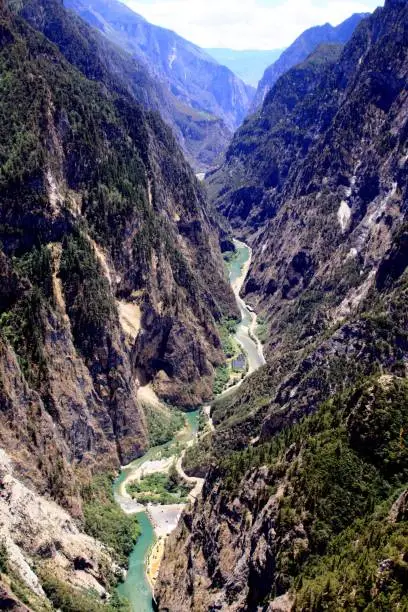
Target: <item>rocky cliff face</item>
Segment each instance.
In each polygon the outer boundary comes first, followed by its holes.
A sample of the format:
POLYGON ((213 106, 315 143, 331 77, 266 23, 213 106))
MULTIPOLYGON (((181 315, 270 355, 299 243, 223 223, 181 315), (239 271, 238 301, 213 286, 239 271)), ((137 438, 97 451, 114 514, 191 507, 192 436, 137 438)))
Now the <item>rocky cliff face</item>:
POLYGON ((311 28, 302 33, 280 56, 273 64, 266 69, 264 74, 258 85, 257 91, 251 108, 255 111, 261 107, 268 93, 280 77, 294 66, 302 62, 319 46, 323 44, 345 44, 351 37, 355 29, 363 18, 369 16, 366 14, 356 14, 351 17, 339 25, 335 27, 328 24, 311 28))
POLYGON ((407 448, 399 446, 399 429, 406 416, 407 380, 390 376, 384 376, 325 405, 317 413, 270 442, 229 457, 218 469, 213 468, 208 475, 202 497, 186 512, 167 546, 156 593, 159 610, 258 610, 277 611, 357 608, 362 610, 383 605, 393 611, 406 601, 406 528, 404 513, 406 494, 406 464, 407 448), (390 435, 387 443, 381 435, 382 421, 390 435))
MULTIPOLYGON (((253 264, 245 290, 247 299, 261 312, 269 330, 266 343, 267 366, 244 382, 239 393, 215 404, 212 415, 216 430, 194 452, 209 470, 203 496, 186 515, 168 545, 157 589, 160 609, 294 610, 395 608, 406 601, 406 537, 393 546, 405 529, 401 510, 407 485, 405 428, 406 408, 406 276, 407 139, 408 5, 402 2, 390 2, 362 23, 344 50, 326 46, 280 79, 268 96, 260 116, 247 122, 233 142, 236 172, 229 175, 219 199, 232 192, 234 196, 219 206, 254 246, 253 264), (379 431, 387 431, 386 441, 379 431), (247 192, 244 177, 249 176, 247 192)), ((190 457, 190 469, 197 469, 190 457)))
MULTIPOLYGON (((2 62, 10 77, 3 87, 2 113, 12 119, 2 136, 2 199, 1 218, 3 257, 2 329, 6 352, 12 348, 19 359, 23 387, 28 383, 39 396, 47 413, 58 421, 63 437, 79 459, 94 451, 106 457, 108 451, 125 462, 138 454, 145 444, 143 419, 136 401, 138 368, 143 379, 156 380, 166 396, 190 407, 211 394, 212 365, 222 358, 214 320, 234 308, 219 261, 217 239, 201 189, 179 151, 170 132, 157 116, 147 114, 131 100, 85 78, 45 39, 19 20, 3 26, 2 62), (118 312, 126 305, 141 309, 140 334, 129 352, 118 312), (26 112, 28 88, 34 97, 33 113, 26 112), (20 105, 18 112, 10 112, 17 99, 20 105)), ((47 19, 66 29, 71 23, 57 3, 47 2, 47 19)), ((24 10, 35 25, 35 6, 28 2, 24 10)), ((16 377, 18 368, 9 367, 16 377)))
MULTIPOLYGON (((260 206, 249 214, 270 217, 255 239, 254 269, 246 289, 248 295, 256 294, 269 312, 277 305, 280 313, 293 311, 293 304, 309 301, 303 308, 306 340, 327 326, 345 319, 367 295, 379 266, 399 232, 404 219, 406 191, 405 164, 406 131, 405 121, 406 93, 404 83, 407 67, 404 15, 393 26, 387 16, 398 9, 387 6, 387 10, 364 22, 343 52, 336 66, 319 62, 321 70, 310 93, 288 112, 293 118, 282 129, 289 128, 289 160, 284 154, 279 160, 278 151, 282 146, 280 125, 270 114, 272 133, 276 128, 277 136, 269 145, 277 178, 275 184, 261 187, 262 194, 260 206), (333 95, 329 93, 333 86, 337 92, 333 95), (370 131, 375 124, 376 136, 370 131), (394 34, 398 43, 391 41, 394 34), (389 61, 394 64, 390 71, 389 61)), ((270 95, 270 111, 274 111, 274 99, 279 105, 282 91, 279 82, 270 95)), ((297 94, 297 70, 283 77, 282 86, 293 78, 297 94)), ((300 80, 300 89, 308 86, 310 74, 309 69, 300 80)), ((288 339, 288 335, 273 332, 271 337, 288 339)), ((312 74, 315 56, 311 56, 312 74)))
POLYGON ((120 2, 109 0, 95 0, 91 2, 79 0, 65 0, 65 6, 73 10, 92 26, 144 64, 155 79, 159 79, 163 84, 172 108, 172 123, 180 137, 182 144, 190 157, 194 159, 194 166, 201 170, 214 166, 224 151, 233 132, 242 122, 248 111, 255 90, 246 85, 226 67, 221 65, 203 50, 170 31, 151 24, 120 2))
MULTIPOLYGON (((109 549, 93 538, 83 533, 68 512, 50 500, 40 496, 17 479, 14 474, 11 460, 2 449, 0 456, 0 476, 1 480, 0 507, 1 528, 0 533, 2 545, 7 551, 7 570, 11 576, 18 576, 19 589, 12 583, 7 597, 12 601, 7 606, 5 601, 2 609, 35 610, 47 609, 47 601, 43 586, 46 582, 45 575, 53 573, 53 578, 79 589, 93 589, 101 596, 106 596, 110 587, 109 581, 114 572, 121 574, 120 568, 114 563, 109 549), (31 608, 19 608, 16 601, 14 609, 11 604, 13 599, 12 589, 16 591, 31 608)), ((5 570, 3 561, 2 572, 5 570)))
POLYGON ((275 214, 277 205, 275 195, 285 183, 292 168, 296 168, 296 163, 301 162, 319 132, 326 129, 335 112, 337 99, 322 95, 342 52, 341 45, 322 45, 304 62, 295 67, 282 77, 267 97, 260 114, 249 117, 237 132, 226 154, 225 163, 207 178, 209 192, 219 210, 237 232, 245 235, 249 238, 275 214))
MULTIPOLYGON (((10 463, 11 475, 32 494, 34 506, 39 495, 50 496, 82 521, 82 492, 93 474, 111 471, 139 456, 149 444, 146 418, 138 400, 139 385, 149 381, 163 398, 189 409, 211 397, 215 366, 222 362, 223 356, 215 321, 235 313, 235 302, 224 274, 217 227, 201 189, 169 129, 157 114, 145 111, 117 78, 96 39, 85 40, 80 22, 66 13, 59 1, 29 1, 0 8, 1 125, 0 142, 0 441, 10 463), (96 52, 89 56, 89 44, 96 52)), ((68 566, 55 542, 57 552, 50 554, 50 566, 68 566)), ((22 521, 10 537, 18 547, 18 538, 24 538, 22 521)), ((27 517, 28 529, 39 530, 36 513, 27 517)), ((11 501, 5 480, 1 483, 6 505, 11 501)), ((87 572, 92 565, 99 581, 98 561, 88 566, 75 569, 87 572)), ((37 552, 29 549, 27 563, 32 563, 37 552)), ((109 550, 101 564, 112 564, 109 550)), ((49 515, 43 496, 37 501, 49 515)))

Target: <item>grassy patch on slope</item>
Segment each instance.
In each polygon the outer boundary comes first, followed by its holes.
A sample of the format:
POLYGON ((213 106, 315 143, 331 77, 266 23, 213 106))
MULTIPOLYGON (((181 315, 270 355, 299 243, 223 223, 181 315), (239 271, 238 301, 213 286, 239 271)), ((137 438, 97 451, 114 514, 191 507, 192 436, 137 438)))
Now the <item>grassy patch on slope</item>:
POLYGON ((93 482, 82 488, 83 510, 85 521, 85 532, 101 541, 111 548, 116 554, 117 560, 122 566, 126 566, 128 558, 140 534, 140 530, 136 516, 126 515, 114 500, 112 489, 112 478, 108 475, 99 475, 94 477, 93 482))
POLYGON ((170 408, 151 406, 144 404, 143 406, 147 420, 150 446, 153 447, 163 445, 171 441, 174 437, 185 425, 185 418, 182 412, 174 408, 170 408))

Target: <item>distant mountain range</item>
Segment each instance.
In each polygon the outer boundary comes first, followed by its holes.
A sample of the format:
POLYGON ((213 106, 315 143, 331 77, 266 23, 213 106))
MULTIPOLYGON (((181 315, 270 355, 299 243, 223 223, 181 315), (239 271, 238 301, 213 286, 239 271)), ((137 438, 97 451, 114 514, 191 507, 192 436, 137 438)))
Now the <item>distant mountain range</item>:
POLYGON ((171 31, 151 24, 117 0, 65 0, 65 6, 74 11, 89 24, 104 34, 107 38, 145 64, 152 76, 159 79, 173 99, 172 122, 180 141, 190 160, 197 169, 205 169, 212 166, 226 147, 230 138, 246 116, 251 104, 255 89, 247 85, 225 66, 221 66, 215 59, 196 46, 171 31))
POLYGON ((282 75, 294 66, 305 60, 320 44, 331 43, 338 43, 345 44, 351 37, 356 27, 369 14, 355 14, 336 27, 334 27, 327 22, 325 25, 313 27, 305 31, 295 40, 293 44, 284 51, 276 62, 267 68, 258 86, 257 92, 253 102, 253 110, 258 109, 262 104, 268 92, 282 75))
POLYGON ((265 69, 278 59, 282 52, 282 49, 264 50, 237 50, 221 48, 209 48, 204 49, 221 64, 226 66, 231 70, 247 84, 257 87, 264 73, 265 69))

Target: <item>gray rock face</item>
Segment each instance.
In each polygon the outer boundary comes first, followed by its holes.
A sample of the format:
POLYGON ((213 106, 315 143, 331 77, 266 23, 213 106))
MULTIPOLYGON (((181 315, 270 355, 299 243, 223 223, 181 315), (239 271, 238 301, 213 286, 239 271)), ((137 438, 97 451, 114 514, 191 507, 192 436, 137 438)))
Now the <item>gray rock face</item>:
MULTIPOLYGON (((109 573, 119 576, 122 572, 112 559, 110 550, 93 538, 83 533, 68 512, 55 503, 31 490, 15 477, 11 459, 1 449, 0 454, 0 473, 1 485, 0 498, 1 540, 7 551, 9 568, 37 599, 38 604, 45 605, 45 594, 41 585, 40 570, 46 564, 50 572, 61 580, 84 589, 94 589, 102 597, 106 597, 106 578, 109 573), (33 557, 39 565, 34 566, 33 557)), ((15 586, 12 582, 9 594, 5 593, 0 584, 0 601, 1 609, 25 612, 32 609, 30 599, 30 609, 19 605, 18 600, 13 603, 15 586), (8 608, 3 600, 7 595, 11 600, 8 608)))
POLYGON ((254 243, 254 262, 246 288, 248 296, 264 309, 273 320, 274 351, 288 329, 276 323, 283 313, 292 311, 291 300, 320 289, 327 305, 329 293, 337 294, 328 313, 316 293, 320 314, 310 324, 310 333, 315 333, 325 317, 344 316, 363 299, 382 260, 378 282, 383 286, 382 271, 392 267, 397 276, 404 268, 404 242, 400 241, 397 252, 385 255, 402 221, 406 183, 404 175, 405 105, 404 81, 407 68, 405 53, 406 37, 403 15, 395 30, 395 43, 388 37, 387 30, 392 24, 386 17, 399 9, 391 7, 363 22, 343 52, 336 46, 322 46, 304 62, 281 77, 268 96, 260 114, 248 120, 237 133, 227 153, 225 164, 208 178, 209 188, 219 209, 236 229, 254 243), (360 269, 358 278, 341 272, 345 262, 360 269), (328 269, 342 282, 336 285, 327 279, 328 269), (379 138, 372 137, 370 130, 375 123, 379 138), (302 252, 304 263, 296 261, 302 252), (396 65, 389 70, 389 61, 396 65), (372 237, 381 232, 381 239, 372 237))
MULTIPOLYGON (((218 476, 215 470, 209 474, 202 496, 193 507, 185 512, 177 529, 167 545, 159 576, 158 586, 155 593, 160 611, 168 609, 173 611, 218 609, 232 611, 255 610, 268 594, 271 585, 277 578, 274 557, 278 549, 282 549, 295 539, 299 550, 307 550, 308 544, 306 533, 301 523, 284 534, 279 523, 279 503, 284 490, 278 487, 276 495, 268 495, 270 484, 267 469, 261 469, 249 475, 245 490, 232 500, 227 497, 217 481, 218 476)), ((271 607, 277 611, 291 609, 290 598, 286 598, 286 608, 271 607)))
MULTIPOLYGON (((406 300, 408 259, 406 245, 407 201, 407 144, 408 4, 389 3, 362 23, 343 50, 332 46, 320 48, 308 60, 282 76, 268 95, 260 114, 246 122, 234 139, 223 168, 209 177, 209 188, 217 191, 219 208, 254 247, 254 258, 246 288, 248 300, 268 323, 267 365, 243 383, 236 397, 219 401, 211 411, 216 433, 199 448, 209 469, 201 501, 190 511, 168 544, 157 588, 160 609, 220 609, 224 610, 309 609, 305 586, 299 582, 308 554, 324 555, 329 541, 317 521, 321 507, 329 525, 335 525, 347 496, 354 502, 353 488, 360 476, 347 483, 336 472, 342 452, 336 445, 341 429, 347 449, 364 461, 363 475, 369 468, 386 472, 385 463, 376 457, 383 440, 380 413, 393 427, 392 442, 402 463, 407 454, 403 438, 406 404, 390 394, 390 386, 407 390, 406 361, 408 356, 406 300), (337 506, 325 506, 325 493, 312 491, 305 506, 296 502, 314 473, 317 485, 323 471, 305 468, 302 478, 303 449, 317 433, 329 437, 333 452, 332 481, 321 485, 326 491, 341 490, 337 506), (310 525, 314 523, 319 533, 314 545, 310 525), (323 423, 331 409, 334 418, 329 427, 323 423), (289 493, 290 473, 295 474, 293 492, 289 493), (259 470, 254 471, 251 457, 256 456, 259 470), (364 393, 356 387, 363 380, 367 386, 364 393), (275 504, 282 510, 278 521, 275 504), (379 377, 374 388, 371 377, 379 377), (296 600, 301 590, 304 599, 296 600)), ((368 602, 386 589, 406 561, 398 551, 398 561, 390 565, 386 548, 378 577, 364 576, 368 602)), ((385 519, 397 526, 406 514, 406 498, 403 494, 385 519)), ((342 597, 342 574, 339 570, 339 585, 327 608, 348 608, 342 597)), ((309 456, 321 465, 327 460, 327 446, 321 454, 313 441, 309 456)), ((347 514, 344 524, 336 527, 343 535, 352 522, 347 514)), ((359 526, 354 525, 353 542, 360 540, 359 526)), ((313 589, 325 569, 322 564, 317 571, 313 589)), ((369 546, 361 544, 359 562, 369 546)), ((406 467, 400 482, 405 487, 406 467)), ((361 513, 370 516, 370 508, 361 513)))

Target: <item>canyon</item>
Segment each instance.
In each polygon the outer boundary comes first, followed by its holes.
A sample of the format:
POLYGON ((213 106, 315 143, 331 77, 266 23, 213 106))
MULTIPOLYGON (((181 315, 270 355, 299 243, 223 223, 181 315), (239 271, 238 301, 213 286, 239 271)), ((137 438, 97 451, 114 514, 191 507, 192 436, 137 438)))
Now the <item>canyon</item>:
POLYGON ((403 610, 408 604, 408 445, 407 320, 408 264, 408 5, 406 0, 388 0, 371 15, 356 15, 337 28, 327 26, 307 32, 276 61, 257 110, 245 118, 252 95, 238 78, 177 35, 153 26, 115 1, 6 0, 0 12, 0 607, 27 612, 234 611, 403 610), (206 97, 194 61, 222 80, 223 101, 216 100, 217 86, 206 97), (195 120, 188 108, 205 114, 218 136, 190 138, 195 120), (190 66, 192 73, 187 85, 179 75, 190 66))
POLYGON ((186 454, 185 468, 189 474, 207 474, 202 495, 192 510, 186 511, 167 544, 155 592, 160 610, 246 610, 397 609, 406 599, 405 579, 396 576, 406 561, 405 514, 399 510, 406 491, 406 445, 401 436, 404 429, 407 355, 405 298, 407 254, 405 248, 407 185, 407 3, 391 0, 360 23, 347 44, 321 45, 304 61, 281 76, 266 97, 260 112, 250 117, 236 133, 221 167, 205 177, 211 199, 237 233, 253 247, 253 259, 242 296, 266 323, 265 366, 246 379, 237 395, 215 403, 211 412, 215 429, 213 437, 202 442, 194 456, 186 454), (378 426, 387 431, 386 441, 377 435, 378 426))
POLYGON ((169 30, 153 25, 119 1, 107 0, 65 0, 65 6, 74 11, 90 25, 141 63, 151 75, 155 88, 162 91, 157 109, 171 126, 188 160, 198 173, 213 168, 219 163, 233 133, 242 122, 249 109, 255 90, 205 51, 169 30))
MULTIPOLYGON (((119 587, 120 592, 128 597, 133 612, 150 612, 154 609, 152 605, 154 590, 167 539, 176 528, 186 505, 192 506, 201 495, 204 479, 197 477, 189 477, 184 471, 182 465, 187 450, 194 451, 198 441, 214 430, 208 405, 201 408, 201 417, 198 412, 189 414, 186 427, 177 433, 176 437, 162 446, 151 448, 146 455, 125 467, 114 485, 115 499, 127 514, 137 514, 139 522, 143 525, 143 539, 138 541, 131 555, 128 575, 124 585, 119 587), (132 500, 127 490, 129 484, 143 480, 147 475, 168 473, 174 466, 183 481, 192 485, 187 504, 148 504, 144 506, 132 500), (202 429, 198 430, 200 420, 203 415, 206 419, 206 426, 202 429)), ((256 325, 256 315, 247 308, 240 297, 240 292, 247 276, 251 259, 250 249, 243 243, 235 241, 236 253, 234 260, 229 265, 229 281, 234 291, 241 315, 241 321, 234 337, 244 351, 247 363, 247 377, 265 364, 262 347, 254 332, 256 325)), ((245 378, 227 389, 219 397, 226 397, 237 391, 245 378)), ((145 400, 151 402, 160 402, 150 391, 145 400)))

